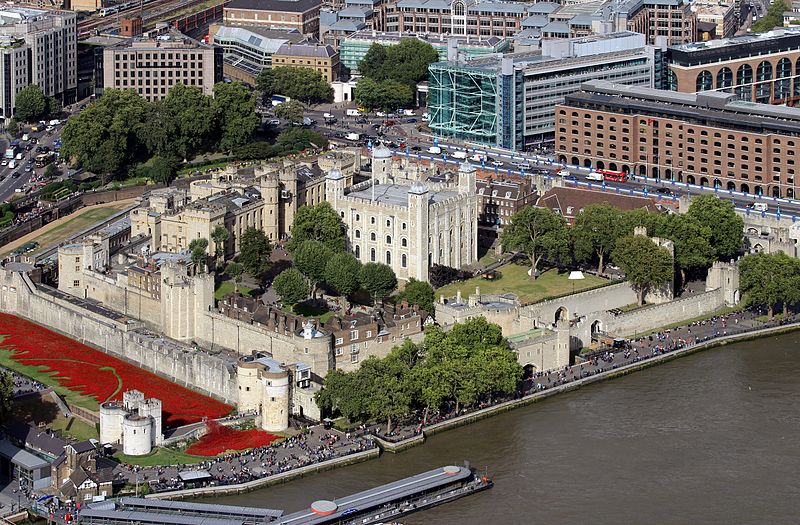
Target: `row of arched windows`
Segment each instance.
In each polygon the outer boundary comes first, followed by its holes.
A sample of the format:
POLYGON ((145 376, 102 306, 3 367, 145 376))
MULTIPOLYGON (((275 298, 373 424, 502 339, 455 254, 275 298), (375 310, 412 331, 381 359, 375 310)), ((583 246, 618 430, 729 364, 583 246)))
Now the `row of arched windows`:
MULTIPOLYGON (((400 241, 401 247, 408 247, 408 242, 406 237, 402 237, 400 241)), ((370 241, 377 241, 377 235, 374 231, 369 233, 370 241)), ((353 231, 355 239, 361 239, 361 231, 357 229, 353 231)), ((392 236, 388 235, 385 238, 385 244, 390 245, 392 244, 392 236)))
MULTIPOLYGON (((370 253, 369 262, 377 262, 377 253, 375 248, 370 248, 370 253)), ((391 251, 386 250, 385 254, 385 258, 384 260, 385 264, 390 265, 392 264, 392 256, 391 251)), ((354 245, 354 254, 357 259, 361 260, 361 249, 360 245, 354 245)), ((406 269, 407 265, 407 254, 401 254, 401 267, 406 269)))
MULTIPOLYGON (((774 68, 772 63, 768 61, 763 61, 754 69, 750 64, 744 64, 738 67, 735 72, 729 67, 720 68, 715 75, 710 71, 706 70, 700 72, 696 77, 695 92, 715 90, 730 92, 734 89, 741 99, 750 100, 752 96, 751 85, 756 82, 756 100, 770 99, 770 84, 764 83, 774 80, 774 98, 778 100, 784 99, 790 96, 800 96, 800 78, 794 84, 794 93, 792 93, 791 78, 794 74, 800 75, 800 59, 793 65, 790 59, 784 57, 778 61, 774 68)), ((677 91, 677 77, 673 71, 669 71, 669 86, 671 90, 677 91)))

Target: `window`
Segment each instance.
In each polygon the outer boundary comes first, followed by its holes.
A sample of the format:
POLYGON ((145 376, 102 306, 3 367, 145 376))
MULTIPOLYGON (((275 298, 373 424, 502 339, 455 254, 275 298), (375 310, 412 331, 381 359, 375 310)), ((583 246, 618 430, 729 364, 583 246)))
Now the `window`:
POLYGON ((371 262, 375 262, 376 258, 376 252, 374 248, 371 248, 370 251, 370 260, 371 262))
POLYGON ((371 224, 375 224, 376 223, 376 219, 374 216, 370 218, 370 220, 371 224))
POLYGON ((407 247, 408 243, 406 238, 401 238, 401 247, 407 247))
POLYGON ((359 335, 359 331, 357 330, 351 330, 350 335, 351 342, 353 340, 357 340, 359 335))
POLYGON ((391 245, 392 243, 392 239, 390 235, 387 235, 386 238, 385 242, 387 245, 391 245))
POLYGON ((340 356, 344 354, 343 349, 344 348, 336 348, 335 353, 336 356, 340 356))
POLYGON ((372 241, 376 241, 376 234, 375 232, 371 232, 370 235, 370 240, 372 241))
POLYGON ((407 225, 404 221, 401 225, 401 229, 404 230, 408 229, 407 228, 407 225))
POLYGON ((402 268, 406 268, 407 266, 407 258, 406 254, 402 254, 401 257, 401 266, 402 268))
POLYGON ((372 336, 372 332, 373 331, 369 330, 365 332, 367 333, 366 334, 365 337, 367 338, 371 338, 372 336))
POLYGON ((388 219, 386 221, 386 227, 391 227, 391 221, 392 220, 388 219))
POLYGON ((387 265, 391 265, 391 253, 390 251, 386 251, 386 263, 387 265))
POLYGON ((339 337, 341 338, 336 338, 335 344, 338 345, 344 344, 343 343, 343 338, 339 337))
POLYGON ((360 239, 361 237, 361 235, 360 230, 355 230, 354 234, 356 239, 360 239))
POLYGON ((73 283, 73 287, 79 287, 80 285, 80 281, 78 280, 74 280, 73 283))

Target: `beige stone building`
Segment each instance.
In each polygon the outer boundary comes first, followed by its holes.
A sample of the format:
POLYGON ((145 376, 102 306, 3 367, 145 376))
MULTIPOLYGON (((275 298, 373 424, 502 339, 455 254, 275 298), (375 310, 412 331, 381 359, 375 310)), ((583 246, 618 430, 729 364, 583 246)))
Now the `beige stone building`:
POLYGON ((191 39, 176 31, 154 37, 139 37, 103 49, 103 88, 133 89, 141 96, 151 101, 160 100, 166 97, 171 87, 177 84, 199 87, 205 95, 211 95, 215 84, 222 80, 222 50, 191 39))
POLYGON ((435 182, 424 179, 428 175, 420 165, 393 161, 391 151, 379 144, 372 152, 372 179, 348 188, 344 175, 337 170, 328 172, 326 184, 327 200, 340 214, 345 225, 348 244, 354 255, 362 262, 380 262, 391 266, 399 280, 407 280, 411 278, 427 281, 429 268, 433 263, 458 268, 477 261, 477 217, 476 168, 468 163, 461 164, 458 175, 458 182, 435 182))
POLYGON ((340 66, 339 53, 330 45, 317 43, 301 42, 295 44, 288 42, 280 46, 272 56, 272 67, 280 67, 284 66, 309 69, 319 72, 328 83, 338 79, 340 66))
POLYGON ((696 1, 691 4, 692 11, 695 13, 698 22, 712 23, 716 26, 715 36, 718 38, 726 38, 734 36, 738 26, 738 19, 734 2, 712 1, 696 1))

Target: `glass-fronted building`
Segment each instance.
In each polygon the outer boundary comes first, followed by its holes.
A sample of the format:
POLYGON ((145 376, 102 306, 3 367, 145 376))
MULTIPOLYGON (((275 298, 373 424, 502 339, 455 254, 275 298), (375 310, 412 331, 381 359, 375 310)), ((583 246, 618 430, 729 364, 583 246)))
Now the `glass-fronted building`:
POLYGON ((521 150, 552 142, 555 134, 554 106, 563 102, 565 95, 579 91, 582 82, 596 79, 609 80, 622 84, 653 86, 655 75, 655 49, 645 45, 643 34, 624 32, 577 39, 544 41, 541 51, 493 56, 464 61, 439 62, 429 67, 428 111, 430 115, 429 126, 437 136, 452 138, 515 150, 521 150))

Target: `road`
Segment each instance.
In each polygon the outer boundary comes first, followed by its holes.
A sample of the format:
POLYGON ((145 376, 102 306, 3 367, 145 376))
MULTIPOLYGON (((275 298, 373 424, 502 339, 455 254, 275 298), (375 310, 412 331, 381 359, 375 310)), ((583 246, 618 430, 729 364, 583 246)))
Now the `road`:
POLYGON ((415 116, 389 118, 397 124, 375 129, 388 119, 368 115, 361 119, 346 116, 344 111, 354 105, 327 104, 308 109, 304 114, 317 121, 313 128, 339 145, 363 145, 380 140, 395 146, 395 154, 454 165, 463 161, 453 158, 453 152, 466 149, 469 156, 485 156, 484 169, 494 169, 499 173, 530 175, 533 169, 556 177, 556 170, 566 168, 572 175, 565 184, 581 187, 590 187, 655 198, 669 202, 676 202, 681 195, 713 194, 731 201, 742 211, 767 216, 800 216, 800 200, 775 198, 764 195, 746 194, 739 192, 640 176, 632 177, 625 183, 596 183, 584 179, 590 170, 583 167, 557 164, 551 157, 510 151, 479 145, 468 145, 436 139, 429 134, 418 131, 417 127, 422 121, 421 115, 427 110, 423 108, 415 111, 415 116), (767 212, 748 210, 756 201, 767 205, 767 212), (442 148, 442 155, 432 155, 426 152, 434 143, 442 148), (360 141, 347 141, 343 135, 351 132, 361 134, 360 141), (324 123, 323 113, 331 113, 338 120, 332 124, 324 123), (521 164, 528 164, 528 169, 519 169, 521 164))
MULTIPOLYGON (((33 160, 36 155, 36 146, 47 147, 51 152, 54 148, 54 142, 60 138, 60 134, 63 124, 50 133, 43 131, 28 133, 30 139, 35 139, 39 144, 21 141, 22 147, 23 159, 16 161, 16 167, 12 169, 7 164, 0 166, 0 201, 8 201, 15 193, 18 188, 29 188, 32 177, 42 175, 46 168, 33 168, 33 160), (23 149, 28 143, 32 146, 30 152, 23 149), (30 165, 32 170, 26 172, 26 167, 30 165), (14 177, 15 172, 18 176, 14 177)), ((4 137, 0 140, 0 145, 3 153, 10 143, 8 138, 4 137)))

